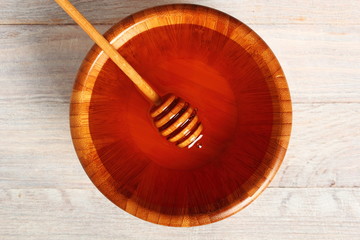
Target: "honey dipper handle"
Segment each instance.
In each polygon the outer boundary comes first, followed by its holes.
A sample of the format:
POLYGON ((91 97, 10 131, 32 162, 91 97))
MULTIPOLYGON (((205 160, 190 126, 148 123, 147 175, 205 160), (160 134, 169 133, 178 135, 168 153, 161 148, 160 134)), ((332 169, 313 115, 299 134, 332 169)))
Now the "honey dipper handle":
POLYGON ((156 105, 159 105, 161 101, 160 97, 154 90, 134 69, 118 52, 94 27, 68 0, 54 0, 58 5, 62 7, 65 12, 81 27, 89 36, 113 61, 130 79, 147 98, 156 105))

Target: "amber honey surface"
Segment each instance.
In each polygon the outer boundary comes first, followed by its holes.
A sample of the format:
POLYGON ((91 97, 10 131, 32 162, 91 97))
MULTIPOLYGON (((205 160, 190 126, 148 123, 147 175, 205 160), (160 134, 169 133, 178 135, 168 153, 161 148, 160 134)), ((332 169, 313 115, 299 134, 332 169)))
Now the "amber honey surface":
POLYGON ((261 164, 270 141, 273 121, 273 109, 269 88, 259 67, 248 53, 234 41, 211 29, 195 25, 178 24, 154 28, 137 35, 120 48, 120 52, 144 78, 162 95, 172 93, 182 98, 198 109, 198 115, 204 127, 203 136, 195 146, 189 149, 180 149, 159 134, 149 115, 151 106, 121 71, 110 60, 104 65, 94 85, 89 112, 89 121, 90 131, 98 156, 114 180, 118 192, 150 210, 172 215, 212 212, 225 207, 232 201, 228 197, 246 198, 245 189, 242 197, 242 185, 251 177, 261 164), (237 197, 232 194, 237 191, 237 197))

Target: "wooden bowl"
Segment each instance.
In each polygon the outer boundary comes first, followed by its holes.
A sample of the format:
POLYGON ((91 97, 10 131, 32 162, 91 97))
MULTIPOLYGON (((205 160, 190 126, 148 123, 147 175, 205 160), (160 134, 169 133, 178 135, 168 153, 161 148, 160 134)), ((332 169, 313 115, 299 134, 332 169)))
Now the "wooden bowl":
POLYGON ((85 171, 99 190, 115 204, 132 215, 154 223, 170 226, 193 226, 207 224, 223 219, 241 210, 256 198, 268 185, 281 165, 288 145, 292 121, 291 100, 285 76, 275 56, 262 39, 246 25, 226 14, 203 6, 181 4, 156 7, 133 14, 112 27, 105 36, 147 81, 161 94, 172 93, 184 99, 198 108, 198 115, 204 125, 203 136, 198 145, 189 149, 180 149, 163 138, 152 123, 149 113, 151 107, 127 78, 95 44, 81 65, 74 87, 71 100, 70 119, 72 138, 78 156, 85 171))

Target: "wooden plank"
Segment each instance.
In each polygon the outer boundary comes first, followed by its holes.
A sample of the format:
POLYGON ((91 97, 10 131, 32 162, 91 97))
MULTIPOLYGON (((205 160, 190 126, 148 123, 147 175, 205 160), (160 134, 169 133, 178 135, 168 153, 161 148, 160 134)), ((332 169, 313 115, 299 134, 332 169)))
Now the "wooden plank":
POLYGON ((360 138, 360 104, 342 104, 331 103, 333 104, 293 104, 293 123, 292 134, 288 151, 283 164, 273 182, 271 186, 282 187, 360 187, 360 150, 359 146, 360 138))
POLYGON ((250 240, 255 239, 315 239, 320 240, 357 239, 360 235, 360 189, 278 189, 268 189, 254 202, 244 210, 222 221, 209 225, 191 228, 167 228, 140 220, 119 209, 94 189, 70 189, 44 188, 42 189, 14 189, 0 190, 0 199, 1 203, 0 214, 0 236, 8 240, 24 238, 35 239, 97 239, 142 239, 146 240, 159 239, 238 239, 242 237, 250 240))
MULTIPOLYGON (((287 26, 257 25, 253 27, 264 39, 276 54, 286 74, 290 88, 293 102, 301 103, 318 102, 360 102, 360 91, 353 91, 360 88, 360 32, 360 26, 345 27, 335 26, 287 26)), ((0 90, 0 96, 11 98, 15 101, 28 95, 28 87, 33 84, 37 84, 42 87, 33 88, 31 95, 42 94, 46 93, 48 98, 58 98, 51 101, 58 101, 59 91, 62 99, 68 99, 72 83, 82 59, 92 44, 91 40, 76 26, 0 26, 0 50, 3 56, 0 61, 0 82, 3 86, 0 90)), ((110 26, 98 26, 99 30, 103 32, 110 26)))
MULTIPOLYGON (((200 0, 195 3, 216 8, 232 15, 252 27, 271 47, 282 65, 290 86, 293 100, 294 120, 293 133, 288 151, 281 169, 268 189, 251 205, 239 213, 223 221, 206 226, 182 229, 161 227, 138 219, 117 208, 100 193, 91 183, 80 165, 72 146, 68 121, 68 104, 73 81, 81 61, 93 43, 73 22, 53 1, 43 0, 24 1, 16 0, 8 1, 0 0, 0 24, 29 24, 52 25, 72 24, 67 26, 0 26, 0 145, 0 239, 141 239, 280 239, 360 239, 360 148, 360 76, 360 5, 358 0, 340 1, 333 0, 304 2, 299 0, 289 1, 246 0, 240 1, 200 0)), ((170 1, 166 0, 148 1, 137 0, 127 1, 106 0, 102 1, 72 0, 75 5, 103 32, 125 16, 151 6, 176 2, 195 2, 190 0, 170 1)))
POLYGON ((360 26, 345 27, 331 26, 267 26, 255 25, 251 27, 267 42, 279 60, 287 78, 291 93, 293 102, 360 102, 360 91, 353 91, 360 88, 360 26))
MULTIPOLYGON (((357 0, 341 2, 336 0, 304 2, 299 0, 291 1, 241 1, 199 0, 198 4, 210 6, 226 12, 249 24, 269 45, 278 57, 288 79, 293 99, 294 120, 293 133, 288 152, 281 168, 271 185, 255 202, 239 213, 223 221, 206 226, 182 229, 161 227, 138 219, 117 208, 100 193, 91 183, 80 165, 72 146, 68 121, 68 104, 73 81, 82 59, 93 43, 77 26, 0 26, 0 145, 0 239, 134 239, 276 239, 360 239, 360 150, 358 146, 360 141, 360 43, 360 6, 357 0)), ((44 0, 23 1, 17 0, 8 1, 0 0, 0 24, 73 24, 72 20, 52 1, 44 0)), ((102 24, 98 27, 102 33, 112 24, 134 12, 155 5, 174 2, 165 0, 149 1, 134 0, 130 1, 82 1, 72 0, 74 4, 94 23, 102 24)), ((182 0, 177 2, 194 2, 189 0, 182 0)))
MULTIPOLYGON (((198 4, 215 8, 225 12, 249 24, 355 24, 360 24, 360 18, 359 14, 360 7, 357 0, 341 1, 334 0, 324 1, 312 1, 305 4, 302 0, 289 1, 285 0, 275 1, 258 0, 256 2, 249 0, 242 1, 238 0, 229 1, 215 0, 200 0, 195 3, 198 4)), ((16 0, 10 1, 0 0, 0 24, 73 24, 73 22, 53 1, 41 0, 26 1, 16 0)), ((188 0, 173 1, 168 0, 146 1, 142 0, 122 1, 113 0, 97 1, 86 1, 72 0, 73 4, 94 24, 113 24, 128 15, 143 9, 158 5, 174 3, 194 3, 194 1, 188 0)))

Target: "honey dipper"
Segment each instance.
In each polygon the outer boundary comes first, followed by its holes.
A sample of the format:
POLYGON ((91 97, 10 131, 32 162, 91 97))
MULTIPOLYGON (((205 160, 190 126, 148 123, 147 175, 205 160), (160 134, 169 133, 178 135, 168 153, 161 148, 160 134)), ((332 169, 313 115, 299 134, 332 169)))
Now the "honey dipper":
POLYGON ((203 127, 197 116, 197 110, 193 108, 186 102, 182 99, 171 94, 168 94, 162 97, 149 85, 119 53, 94 27, 68 0, 55 0, 63 9, 88 35, 112 60, 130 79, 137 87, 140 92, 149 100, 153 103, 150 113, 155 125, 161 134, 169 141, 175 143, 179 148, 190 147, 202 136, 201 134, 203 127))

